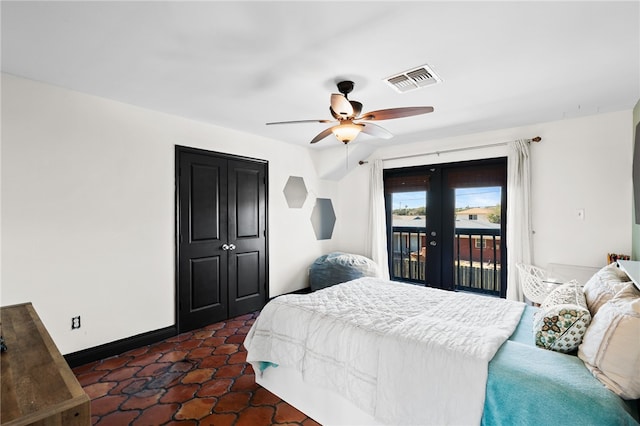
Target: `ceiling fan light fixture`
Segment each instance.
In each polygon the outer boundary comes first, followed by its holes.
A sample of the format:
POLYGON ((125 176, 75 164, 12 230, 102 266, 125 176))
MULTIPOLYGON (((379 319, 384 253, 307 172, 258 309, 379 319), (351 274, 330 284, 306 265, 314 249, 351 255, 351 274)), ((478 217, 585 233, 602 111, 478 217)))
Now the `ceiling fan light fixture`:
POLYGON ((339 94, 332 93, 329 109, 334 120, 302 120, 266 123, 267 124, 280 124, 314 122, 326 123, 333 122, 338 124, 323 130, 312 139, 309 144, 314 144, 332 134, 345 145, 354 140, 361 131, 376 138, 388 139, 392 137, 391 133, 376 124, 368 123, 360 123, 360 121, 376 121, 407 117, 434 112, 434 108, 430 106, 421 106, 390 108, 371 111, 361 114, 362 108, 362 103, 347 99, 347 95, 353 87, 353 82, 348 81, 338 83, 339 94))
POLYGON ((332 132, 340 142, 346 144, 350 142, 355 139, 362 130, 363 126, 362 124, 357 124, 350 122, 352 123, 346 123, 335 126, 332 130, 332 132))

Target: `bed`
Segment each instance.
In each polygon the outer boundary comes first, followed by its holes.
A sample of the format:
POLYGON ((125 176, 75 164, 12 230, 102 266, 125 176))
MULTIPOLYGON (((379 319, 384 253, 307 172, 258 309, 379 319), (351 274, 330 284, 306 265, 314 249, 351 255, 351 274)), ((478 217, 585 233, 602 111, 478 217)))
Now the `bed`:
POLYGON ((323 425, 446 424, 464 424, 511 425, 568 423, 581 425, 594 424, 638 425, 636 401, 626 401, 602 385, 577 356, 537 348, 531 331, 536 308, 521 303, 479 295, 451 292, 365 277, 329 287, 307 295, 286 295, 275 298, 265 306, 246 337, 247 358, 256 372, 256 381, 323 425))

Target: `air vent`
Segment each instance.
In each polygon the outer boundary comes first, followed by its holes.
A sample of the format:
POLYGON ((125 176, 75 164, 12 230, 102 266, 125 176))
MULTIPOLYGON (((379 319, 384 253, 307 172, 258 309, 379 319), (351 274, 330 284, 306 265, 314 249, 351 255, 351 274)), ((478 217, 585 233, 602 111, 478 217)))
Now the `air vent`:
POLYGON ((427 65, 424 65, 387 78, 384 80, 399 93, 403 93, 438 83, 442 81, 427 65))

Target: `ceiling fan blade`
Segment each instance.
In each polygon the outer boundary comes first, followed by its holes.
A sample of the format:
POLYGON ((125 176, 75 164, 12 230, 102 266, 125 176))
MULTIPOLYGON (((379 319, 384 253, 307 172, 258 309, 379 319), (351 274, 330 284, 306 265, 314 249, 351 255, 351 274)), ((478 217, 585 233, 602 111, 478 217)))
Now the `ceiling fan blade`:
POLYGON ((353 117, 354 111, 353 107, 349 100, 347 99, 345 95, 339 94, 331 94, 331 109, 342 117, 344 118, 353 117))
POLYGON ((357 117, 362 111, 362 107, 363 107, 362 103, 361 103, 357 101, 349 101, 353 109, 353 112, 352 117, 357 117))
POLYGON ((313 120, 302 120, 290 121, 270 122, 266 123, 266 125, 286 124, 307 123, 328 123, 335 122, 335 120, 329 120, 323 119, 319 120, 315 120, 311 119, 313 120))
POLYGON ((434 111, 434 107, 428 106, 430 107, 409 107, 386 109, 368 112, 359 117, 358 120, 383 120, 399 118, 429 113, 434 111))
POLYGON ((385 129, 380 126, 370 123, 358 123, 364 126, 361 131, 372 136, 381 138, 385 139, 389 139, 393 137, 393 136, 389 131, 385 129))
POLYGON ((319 141, 332 134, 333 127, 326 129, 320 133, 309 142, 312 144, 316 143, 319 141))
POLYGON ((342 120, 343 118, 342 116, 333 110, 333 109, 331 106, 329 107, 331 115, 337 120, 342 120))

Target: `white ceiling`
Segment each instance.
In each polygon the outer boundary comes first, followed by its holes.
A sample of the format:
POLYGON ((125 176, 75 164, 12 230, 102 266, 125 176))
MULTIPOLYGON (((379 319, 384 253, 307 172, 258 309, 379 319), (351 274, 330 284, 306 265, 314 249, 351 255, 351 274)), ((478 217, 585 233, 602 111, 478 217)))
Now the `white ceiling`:
MULTIPOLYGON (((396 136, 391 140, 378 140, 364 134, 351 143, 398 144, 518 126, 597 113, 631 109, 640 98, 640 2, 613 2, 504 2, 460 1, 388 2, 275 2, 271 1, 123 2, 17 2, 1 1, 2 71, 103 97, 304 146, 329 124, 318 123, 265 126, 266 121, 329 119, 329 99, 337 81, 347 78, 356 82, 350 98, 364 103, 364 111, 407 106, 434 106, 432 114, 377 122, 396 136), (384 78, 426 63, 444 80, 440 84, 400 95, 383 82, 384 78)), ((334 147, 340 143, 331 136, 313 147, 334 147)))

